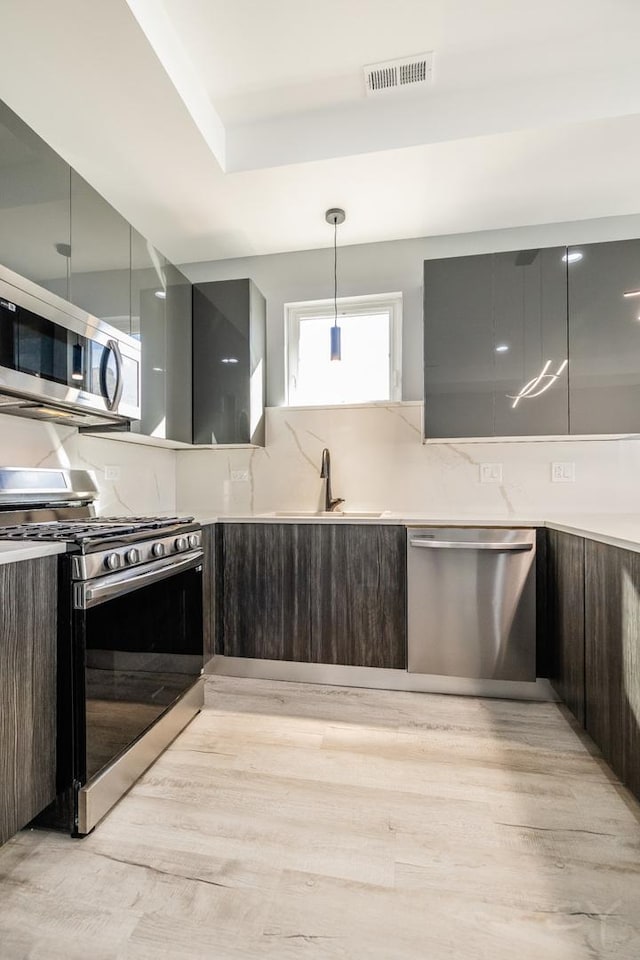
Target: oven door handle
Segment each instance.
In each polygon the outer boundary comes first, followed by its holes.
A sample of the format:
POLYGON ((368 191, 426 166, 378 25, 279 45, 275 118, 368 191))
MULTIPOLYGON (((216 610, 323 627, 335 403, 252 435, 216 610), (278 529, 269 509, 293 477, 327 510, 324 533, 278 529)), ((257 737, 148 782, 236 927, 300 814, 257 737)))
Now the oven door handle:
POLYGON ((108 575, 92 581, 75 583, 73 596, 74 610, 85 610, 173 576, 177 574, 202 565, 203 557, 202 549, 182 554, 179 558, 169 558, 155 562, 151 568, 149 566, 139 573, 135 574, 131 571, 125 571, 108 575))

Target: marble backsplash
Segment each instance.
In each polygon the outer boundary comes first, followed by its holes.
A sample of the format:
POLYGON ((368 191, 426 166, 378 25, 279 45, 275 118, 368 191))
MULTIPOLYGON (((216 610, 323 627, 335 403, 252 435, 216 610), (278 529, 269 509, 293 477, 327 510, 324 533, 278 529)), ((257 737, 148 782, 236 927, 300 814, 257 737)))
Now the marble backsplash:
POLYGON ((311 511, 322 507, 323 485, 319 476, 322 448, 330 447, 334 496, 344 497, 346 510, 388 510, 408 514, 459 517, 478 514, 485 517, 534 519, 580 513, 639 513, 640 439, 528 441, 421 444, 421 403, 401 403, 356 407, 306 409, 279 407, 266 410, 267 446, 177 451, 79 434, 72 428, 0 415, 0 461, 1 465, 77 467, 93 470, 100 490, 98 509, 102 515, 172 513, 214 516, 289 510, 311 511), (575 463, 575 482, 551 482, 551 462, 575 463), (502 463, 502 483, 480 483, 480 463, 502 463), (106 467, 116 467, 118 477, 106 480, 106 467))
POLYGON ((532 519, 586 512, 637 513, 640 502, 640 439, 525 441, 422 444, 421 439, 421 403, 395 403, 369 406, 309 409, 279 407, 267 409, 267 446, 263 449, 182 450, 177 452, 177 511, 202 515, 259 513, 277 510, 314 510, 320 507, 324 489, 319 475, 322 447, 331 448, 333 495, 345 498, 345 510, 381 510, 437 516, 463 517, 472 514, 490 517, 532 519), (551 462, 575 463, 575 482, 551 482, 551 462), (502 483, 480 483, 480 463, 502 463, 502 483))
POLYGON ((102 515, 130 515, 174 512, 176 508, 176 490, 175 451, 120 442, 105 438, 82 435, 72 428, 4 415, 0 417, 0 465, 42 467, 55 466, 90 469, 94 474, 101 493, 96 507, 102 515), (116 480, 105 479, 105 469, 108 465, 120 471, 116 480))

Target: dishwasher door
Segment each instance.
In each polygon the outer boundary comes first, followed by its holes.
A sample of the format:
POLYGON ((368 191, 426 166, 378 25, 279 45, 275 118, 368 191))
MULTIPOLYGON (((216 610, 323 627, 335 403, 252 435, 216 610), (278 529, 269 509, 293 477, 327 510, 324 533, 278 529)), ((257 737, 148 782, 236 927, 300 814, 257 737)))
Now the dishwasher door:
POLYGON ((407 529, 408 579, 408 669, 410 673, 517 681, 536 681, 535 529, 422 528, 407 529))

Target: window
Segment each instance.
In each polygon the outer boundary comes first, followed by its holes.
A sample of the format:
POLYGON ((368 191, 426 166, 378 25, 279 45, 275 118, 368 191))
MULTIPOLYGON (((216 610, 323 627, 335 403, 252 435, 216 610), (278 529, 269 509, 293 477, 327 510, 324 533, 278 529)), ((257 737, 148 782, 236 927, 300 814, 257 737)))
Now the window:
POLYGON ((288 404, 300 406, 350 404, 401 399, 401 324, 402 294, 394 293, 368 297, 351 297, 338 299, 338 324, 341 329, 341 361, 330 361, 330 330, 334 322, 334 302, 330 300, 285 304, 288 372, 288 404))

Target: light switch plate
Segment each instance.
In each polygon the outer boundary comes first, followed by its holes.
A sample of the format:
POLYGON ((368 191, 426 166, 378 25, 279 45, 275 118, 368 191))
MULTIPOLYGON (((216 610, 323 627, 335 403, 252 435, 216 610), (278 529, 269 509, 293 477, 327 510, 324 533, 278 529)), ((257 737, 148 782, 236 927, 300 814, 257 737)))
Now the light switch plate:
POLYGON ((575 482, 575 462, 552 462, 551 467, 551 482, 575 482))
POLYGON ((111 465, 109 466, 105 466, 104 471, 104 476, 105 480, 115 481, 120 479, 120 466, 111 465))
POLYGON ((231 470, 231 482, 249 482, 249 470, 231 470))
POLYGON ((502 463, 480 463, 480 483, 502 483, 502 463))

